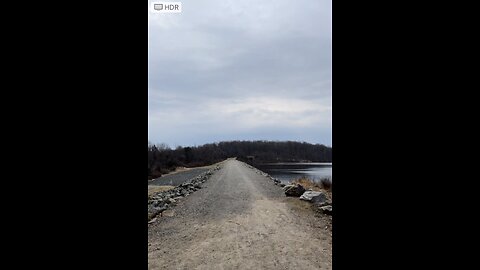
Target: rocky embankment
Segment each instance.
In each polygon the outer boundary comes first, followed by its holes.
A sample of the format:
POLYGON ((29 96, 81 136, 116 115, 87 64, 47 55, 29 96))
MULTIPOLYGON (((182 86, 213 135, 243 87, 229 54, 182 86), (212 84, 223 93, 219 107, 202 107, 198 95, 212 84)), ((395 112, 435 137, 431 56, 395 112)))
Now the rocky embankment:
POLYGON ((149 223, 153 222, 156 216, 160 214, 164 211, 172 207, 180 198, 185 197, 194 192, 202 188, 202 183, 204 183, 213 173, 221 168, 220 165, 216 165, 215 167, 179 185, 174 188, 169 190, 163 191, 150 195, 148 199, 148 219, 149 223))
POLYGON ((178 186, 182 184, 186 181, 195 177, 209 170, 211 168, 207 167, 199 167, 195 168, 190 168, 182 170, 179 172, 174 172, 155 179, 149 180, 148 185, 161 186, 178 186))
POLYGON ((256 173, 268 178, 272 180, 274 184, 279 186, 284 188, 285 184, 281 183, 281 181, 276 178, 275 178, 264 172, 246 163, 244 163, 247 167, 252 169, 256 173))
POLYGON ((255 171, 256 173, 266 177, 272 180, 274 184, 283 188, 286 196, 293 197, 299 197, 299 199, 312 203, 316 211, 328 215, 332 215, 332 201, 327 194, 323 191, 314 191, 310 189, 305 189, 302 185, 298 184, 294 184, 284 185, 281 181, 258 169, 246 163, 243 163, 248 167, 255 171))

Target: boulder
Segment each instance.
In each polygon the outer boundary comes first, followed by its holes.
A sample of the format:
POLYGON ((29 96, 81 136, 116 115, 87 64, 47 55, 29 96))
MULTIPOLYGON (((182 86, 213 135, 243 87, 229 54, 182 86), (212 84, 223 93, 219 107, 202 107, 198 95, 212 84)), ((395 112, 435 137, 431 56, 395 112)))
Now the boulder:
POLYGON ((287 185, 284 187, 284 191, 286 196, 291 196, 298 197, 302 195, 305 191, 305 189, 302 185, 298 184, 290 184, 292 185, 287 185))
POLYGON ((305 191, 300 197, 300 199, 314 203, 320 203, 324 202, 328 200, 327 196, 323 192, 319 191, 305 191))
POLYGON ((314 203, 315 206, 319 207, 319 208, 324 206, 331 205, 331 201, 328 200, 326 201, 314 203))

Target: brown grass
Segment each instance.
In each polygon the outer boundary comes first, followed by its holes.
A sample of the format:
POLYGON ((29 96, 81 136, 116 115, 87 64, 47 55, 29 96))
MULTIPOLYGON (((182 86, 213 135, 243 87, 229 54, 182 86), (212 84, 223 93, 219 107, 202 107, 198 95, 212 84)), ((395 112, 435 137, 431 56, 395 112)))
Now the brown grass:
POLYGON ((323 189, 326 190, 331 190, 332 188, 332 181, 330 179, 326 178, 322 178, 320 181, 320 183, 323 189))
POLYGON ((301 177, 301 178, 296 179, 292 182, 302 185, 306 190, 311 189, 314 191, 326 191, 330 196, 331 194, 332 184, 330 179, 321 179, 320 182, 316 182, 311 179, 305 177, 301 177))
POLYGON ((160 186, 148 185, 148 196, 150 196, 158 192, 169 190, 175 188, 174 186, 160 186))
POLYGON ((303 177, 294 180, 293 183, 302 185, 306 190, 311 189, 315 191, 323 191, 322 187, 317 183, 307 178, 303 177))

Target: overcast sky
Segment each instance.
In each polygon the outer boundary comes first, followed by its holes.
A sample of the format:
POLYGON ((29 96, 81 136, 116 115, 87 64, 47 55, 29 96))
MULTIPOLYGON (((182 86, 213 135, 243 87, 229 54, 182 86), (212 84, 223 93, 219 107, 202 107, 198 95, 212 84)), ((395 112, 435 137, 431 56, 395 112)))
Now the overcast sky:
POLYGON ((246 0, 183 0, 182 13, 174 14, 149 13, 149 68, 148 111, 149 115, 148 138, 151 143, 166 143, 172 147, 197 145, 228 140, 291 140, 332 145, 332 135, 331 46, 332 42, 331 19, 331 0, 264 0, 260 1, 246 0))

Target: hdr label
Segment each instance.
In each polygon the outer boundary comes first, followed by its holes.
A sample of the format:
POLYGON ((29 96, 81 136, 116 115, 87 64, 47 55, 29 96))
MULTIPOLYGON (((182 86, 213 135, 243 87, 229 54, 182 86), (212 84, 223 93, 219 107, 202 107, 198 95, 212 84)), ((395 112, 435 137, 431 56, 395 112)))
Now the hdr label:
POLYGON ((157 13, 181 13, 182 11, 182 3, 180 2, 153 2, 151 6, 151 8, 152 12, 157 13))

